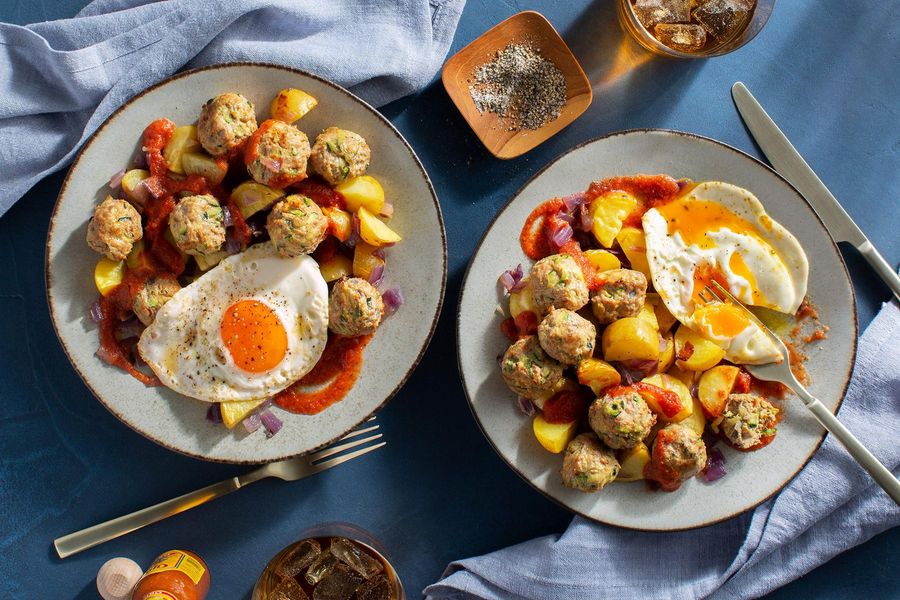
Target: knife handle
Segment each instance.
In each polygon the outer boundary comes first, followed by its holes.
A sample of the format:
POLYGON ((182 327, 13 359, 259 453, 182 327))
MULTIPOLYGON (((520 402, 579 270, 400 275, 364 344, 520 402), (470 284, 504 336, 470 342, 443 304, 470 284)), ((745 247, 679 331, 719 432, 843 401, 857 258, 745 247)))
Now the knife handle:
POLYGON ((857 248, 863 256, 890 288, 897 299, 900 300, 900 277, 891 265, 886 261, 868 239, 857 248))

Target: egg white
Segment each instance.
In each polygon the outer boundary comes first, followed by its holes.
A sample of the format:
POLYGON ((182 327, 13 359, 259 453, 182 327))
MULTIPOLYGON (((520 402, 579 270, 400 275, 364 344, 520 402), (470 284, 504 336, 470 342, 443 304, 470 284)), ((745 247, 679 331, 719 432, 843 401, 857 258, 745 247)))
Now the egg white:
POLYGON ((649 266, 654 287, 673 316, 682 323, 722 346, 726 351, 726 358, 734 363, 761 364, 781 360, 781 355, 759 326, 749 320, 745 329, 735 336, 722 336, 694 319, 693 285, 695 271, 699 265, 708 264, 724 276, 730 292, 745 304, 762 306, 785 313, 795 313, 806 293, 808 277, 808 261, 804 251, 794 236, 767 214, 761 202, 750 191, 722 182, 699 183, 685 198, 683 202, 702 201, 715 203, 755 226, 756 236, 723 227, 707 234, 713 247, 703 247, 688 243, 678 231, 670 235, 665 217, 655 208, 647 211, 642 218, 649 266), (731 259, 738 252, 755 280, 755 285, 731 268, 731 259))
POLYGON ((243 252, 227 258, 192 283, 181 290, 160 309, 151 325, 145 329, 138 343, 138 351, 143 359, 166 386, 181 394, 207 402, 263 399, 281 391, 310 371, 322 355, 327 340, 328 304, 327 286, 315 261, 307 256, 280 258, 271 242, 254 245, 243 252), (236 302, 251 299, 264 303, 276 314, 287 334, 287 353, 279 364, 266 372, 251 373, 236 366, 220 335, 220 325, 225 311, 236 302))

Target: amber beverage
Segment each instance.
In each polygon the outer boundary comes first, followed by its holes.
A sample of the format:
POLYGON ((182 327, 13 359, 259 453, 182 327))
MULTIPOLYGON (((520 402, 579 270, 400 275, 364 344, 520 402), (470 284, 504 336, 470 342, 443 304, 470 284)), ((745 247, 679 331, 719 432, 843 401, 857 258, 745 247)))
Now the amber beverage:
POLYGON ((740 48, 756 36, 766 23, 774 7, 775 0, 618 0, 619 19, 624 29, 642 46, 659 55, 677 58, 697 58, 723 55, 740 48))
POLYGON ((208 567, 202 559, 192 552, 184 550, 171 550, 158 556, 136 585, 131 596, 132 600, 205 600, 210 587, 210 576, 208 567))

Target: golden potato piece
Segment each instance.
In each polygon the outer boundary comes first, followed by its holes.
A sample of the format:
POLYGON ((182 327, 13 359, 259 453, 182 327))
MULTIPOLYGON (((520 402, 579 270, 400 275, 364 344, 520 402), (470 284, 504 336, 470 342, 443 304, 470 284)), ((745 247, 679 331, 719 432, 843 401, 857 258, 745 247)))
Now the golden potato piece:
POLYGON ((631 482, 644 479, 643 471, 644 467, 650 460, 650 450, 644 442, 639 442, 637 445, 629 449, 622 450, 619 455, 620 469, 615 481, 620 482, 631 482))
POLYGON ((631 268, 641 272, 647 277, 648 281, 651 280, 651 275, 646 250, 645 236, 643 231, 635 227, 624 227, 619 232, 616 237, 623 251, 631 264, 631 268))
POLYGON ((606 248, 610 248, 622 227, 623 220, 638 206, 638 200, 630 194, 620 191, 612 191, 595 198, 591 203, 589 209, 593 221, 592 232, 599 243, 606 248))
POLYGON ((668 422, 679 422, 690 416, 693 411, 693 400, 689 388, 680 380, 670 375, 664 374, 657 374, 643 379, 642 383, 650 384, 675 393, 678 397, 681 408, 675 414, 670 408, 661 406, 657 398, 651 394, 641 394, 647 402, 650 407, 658 416, 662 420, 668 422))
POLYGON ((583 252, 594 268, 598 271, 607 271, 621 268, 621 261, 613 253, 600 249, 590 249, 583 252))
POLYGON ((607 362, 596 358, 588 358, 580 361, 577 366, 577 374, 579 383, 590 387, 596 396, 600 396, 603 390, 611 386, 618 385, 621 383, 621 377, 617 370, 607 362))
POLYGON ((568 423, 558 424, 548 423, 541 414, 536 414, 533 420, 533 430, 534 434, 541 446, 550 452, 557 454, 565 450, 568 444, 574 437, 579 422, 575 421, 568 423))
POLYGON ((705 371, 719 363, 725 357, 725 350, 713 342, 705 338, 684 325, 680 325, 675 334, 675 342, 676 364, 681 370, 698 371, 705 371))
POLYGON ((304 91, 294 88, 288 88, 282 90, 274 97, 270 106, 270 110, 271 118, 288 123, 293 123, 301 118, 319 103, 316 98, 304 91))
POLYGON ((607 326, 602 335, 601 343, 604 359, 608 361, 641 360, 658 360, 660 352, 658 331, 652 325, 645 320, 637 317, 627 317, 613 322, 607 326))
POLYGON ((727 365, 720 365, 712 368, 703 373, 699 380, 698 389, 699 400, 705 414, 712 420, 722 415, 725 405, 740 371, 738 367, 727 365))

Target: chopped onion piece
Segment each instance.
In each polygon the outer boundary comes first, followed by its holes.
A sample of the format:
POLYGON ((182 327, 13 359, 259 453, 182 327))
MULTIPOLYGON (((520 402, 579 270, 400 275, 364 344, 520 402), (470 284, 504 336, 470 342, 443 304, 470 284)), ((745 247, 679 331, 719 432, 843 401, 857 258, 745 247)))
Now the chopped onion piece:
POLYGON ((503 272, 499 277, 499 281, 503 286, 507 293, 512 293, 521 290, 524 286, 524 272, 521 263, 513 270, 508 270, 503 272))
POLYGON ((109 186, 111 189, 120 188, 122 180, 126 172, 127 171, 123 168, 112 176, 109 181, 109 186))
POLYGON ((517 396, 517 405, 520 411, 527 416, 533 416, 536 411, 534 403, 529 399, 523 396, 517 396))
POLYGON ((385 202, 379 214, 379 215, 383 217, 388 218, 392 217, 394 211, 394 207, 391 203, 385 202))
POLYGON ((157 199, 165 195, 166 191, 162 182, 157 176, 151 176, 141 181, 141 184, 136 187, 144 186, 153 198, 157 199))
POLYGON ((266 431, 266 437, 270 438, 283 428, 283 422, 273 413, 270 410, 266 409, 258 413, 260 420, 266 431))
POLYGON ((374 286, 377 287, 383 282, 384 276, 385 267, 383 263, 374 266, 368 278, 368 282, 374 286))
POLYGON ((268 169, 275 172, 279 172, 282 166, 282 161, 278 160, 262 154, 258 154, 258 159, 259 163, 268 169))
POLYGON ((563 198, 562 199, 567 211, 572 211, 579 206, 585 203, 587 199, 585 192, 577 192, 579 193, 572 194, 563 198))
POLYGON ((233 255, 238 253, 241 249, 241 245, 236 238, 235 239, 229 230, 226 235, 226 241, 224 249, 229 255, 233 255))
POLYGON ((131 192, 131 199, 139 208, 143 208, 152 196, 151 192, 146 179, 139 182, 131 192))
POLYGON ((574 225, 575 221, 574 216, 571 214, 561 212, 557 214, 557 218, 562 221, 569 224, 570 226, 574 225))
POLYGON ((593 218, 590 213, 586 204, 584 204, 579 207, 578 212, 579 219, 578 220, 578 227, 581 231, 590 232, 593 226, 593 218))
POLYGON ((214 403, 209 406, 206 417, 209 422, 217 424, 222 423, 221 406, 219 403, 214 403))
POLYGON ((144 329, 144 325, 135 316, 125 321, 118 323, 115 328, 115 335, 118 340, 122 340, 139 337, 144 329))
POLYGON ((108 364, 115 366, 115 358, 114 354, 101 345, 96 352, 95 355, 102 360, 108 364))
POLYGON ((558 249, 571 239, 574 234, 572 227, 566 223, 553 232, 551 236, 551 243, 558 249))
POLYGON ((256 413, 252 413, 241 422, 248 433, 252 433, 258 430, 262 423, 261 420, 260 415, 256 413))
POLYGON ((389 316, 395 313, 404 303, 404 299, 401 290, 398 288, 390 288, 383 293, 382 296, 385 307, 385 316, 389 316))
POLYGON ((90 307, 89 312, 91 318, 94 323, 99 323, 102 319, 102 312, 99 300, 93 303, 90 307))
POLYGON ((707 450, 707 463, 702 473, 704 480, 709 483, 718 480, 728 473, 725 468, 726 458, 719 448, 712 447, 707 450))
POLYGON ((351 234, 348 238, 344 243, 348 248, 354 248, 361 241, 360 230, 360 224, 358 215, 354 212, 351 220, 352 224, 351 234))
POLYGON ((232 215, 230 210, 228 206, 222 206, 223 218, 223 223, 224 227, 231 227, 234 223, 232 215))

